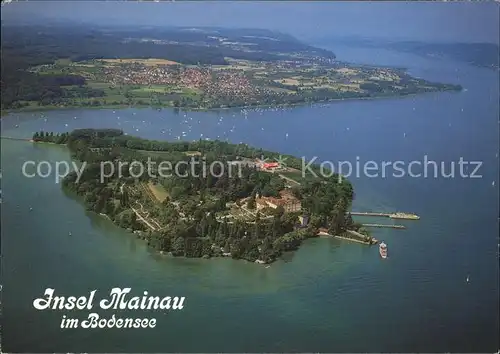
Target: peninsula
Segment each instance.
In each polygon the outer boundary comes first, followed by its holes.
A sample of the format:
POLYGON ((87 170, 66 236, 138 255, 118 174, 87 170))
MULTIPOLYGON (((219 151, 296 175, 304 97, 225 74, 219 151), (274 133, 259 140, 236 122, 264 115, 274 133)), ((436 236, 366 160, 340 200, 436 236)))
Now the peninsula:
POLYGON ((352 184, 335 174, 325 178, 319 172, 320 166, 311 167, 315 173, 301 174, 302 161, 295 157, 251 147, 245 144, 232 144, 221 141, 168 142, 147 140, 127 135, 120 130, 110 129, 82 129, 60 134, 42 132, 34 134, 33 141, 66 144, 73 158, 87 164, 78 179, 76 172, 69 173, 62 182, 63 188, 82 197, 88 210, 105 215, 116 224, 137 234, 157 251, 178 256, 206 258, 224 256, 260 263, 272 263, 285 252, 297 249, 305 239, 323 234, 336 235, 368 244, 376 242, 359 223, 354 223, 349 212, 353 198, 352 184), (286 164, 262 161, 282 161, 286 159, 286 164), (170 167, 165 172, 164 164, 170 167))
POLYGON ((333 52, 305 44, 291 36, 267 30, 210 28, 126 28, 105 27, 89 29, 83 26, 60 24, 49 26, 10 26, 2 33, 2 112, 80 107, 121 107, 132 106, 181 107, 185 109, 217 109, 233 107, 283 106, 335 100, 402 96, 419 93, 462 89, 459 85, 436 83, 413 77, 401 69, 354 65, 338 61, 333 52))

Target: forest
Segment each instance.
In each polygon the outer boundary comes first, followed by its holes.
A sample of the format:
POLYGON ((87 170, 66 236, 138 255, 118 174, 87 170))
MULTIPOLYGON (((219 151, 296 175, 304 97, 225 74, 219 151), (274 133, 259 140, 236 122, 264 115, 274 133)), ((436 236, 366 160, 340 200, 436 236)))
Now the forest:
POLYGON ((87 164, 79 181, 75 173, 71 173, 63 180, 63 188, 80 196, 88 210, 105 215, 118 225, 129 230, 139 232, 153 249, 176 256, 197 257, 229 256, 233 258, 262 263, 272 263, 285 252, 298 249, 302 242, 311 237, 316 237, 319 228, 327 228, 332 235, 342 235, 348 229, 358 230, 360 225, 353 222, 349 212, 353 197, 352 185, 346 179, 340 180, 337 175, 301 180, 299 185, 288 188, 293 195, 300 200, 302 207, 300 211, 286 212, 282 206, 275 209, 261 212, 255 208, 255 197, 260 196, 276 197, 286 188, 283 180, 275 174, 259 170, 254 166, 245 166, 239 175, 228 175, 228 164, 235 159, 263 156, 270 157, 278 154, 241 144, 232 144, 220 141, 168 142, 153 141, 125 135, 122 131, 113 129, 96 130, 92 129, 81 129, 66 133, 36 132, 33 137, 34 142, 48 142, 67 145, 73 158, 87 164), (186 161, 180 174, 162 178, 144 172, 139 176, 123 162, 145 161, 149 158, 155 162, 168 161, 173 162, 186 161), (246 208, 252 209, 255 216, 252 220, 229 219, 219 216, 227 213, 231 205, 240 203, 247 198, 246 208), (203 176, 200 165, 193 163, 193 158, 222 161, 220 170, 203 176), (149 183, 159 186, 165 190, 168 196, 162 202, 148 197, 149 192, 144 186, 149 183), (103 161, 111 161, 116 171, 110 177, 101 178, 103 161), (299 217, 306 218, 309 222, 300 222, 299 217), (185 153, 199 152, 196 157, 185 153))

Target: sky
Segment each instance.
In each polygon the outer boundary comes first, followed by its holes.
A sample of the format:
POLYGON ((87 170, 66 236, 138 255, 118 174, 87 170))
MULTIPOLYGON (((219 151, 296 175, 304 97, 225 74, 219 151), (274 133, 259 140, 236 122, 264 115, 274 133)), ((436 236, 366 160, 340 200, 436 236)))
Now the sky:
POLYGON ((438 42, 484 42, 499 43, 499 2, 356 2, 270 1, 258 2, 254 1, 238 2, 224 1, 176 2, 128 2, 108 1, 104 2, 90 1, 36 1, 14 2, 2 7, 2 20, 6 22, 32 22, 41 21, 48 23, 57 20, 65 20, 88 23, 89 27, 98 24, 192 26, 207 26, 261 28, 278 30, 295 36, 304 40, 333 37, 365 36, 388 39, 399 39, 438 42))

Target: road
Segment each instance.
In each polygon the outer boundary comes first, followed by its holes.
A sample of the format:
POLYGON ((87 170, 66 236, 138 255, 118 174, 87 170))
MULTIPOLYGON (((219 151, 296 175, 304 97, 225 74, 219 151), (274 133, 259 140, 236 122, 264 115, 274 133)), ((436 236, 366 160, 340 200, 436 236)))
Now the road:
POLYGON ((279 177, 288 181, 293 184, 300 185, 300 183, 292 179, 281 174, 279 174, 279 177))

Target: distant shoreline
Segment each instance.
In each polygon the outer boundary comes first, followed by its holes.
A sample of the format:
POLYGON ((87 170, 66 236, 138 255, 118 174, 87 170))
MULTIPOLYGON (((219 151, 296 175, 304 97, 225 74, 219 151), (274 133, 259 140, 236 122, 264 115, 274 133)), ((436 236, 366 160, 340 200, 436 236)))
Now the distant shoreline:
POLYGON ((434 93, 453 92, 461 92, 465 90, 462 86, 459 90, 450 90, 434 91, 410 93, 401 95, 384 95, 368 97, 360 97, 338 98, 330 99, 322 101, 306 102, 301 102, 290 104, 283 104, 271 105, 267 104, 227 107, 200 108, 192 107, 175 107, 171 105, 164 105, 158 106, 134 104, 135 105, 111 105, 89 106, 51 106, 29 107, 25 107, 17 109, 1 110, 1 118, 14 113, 55 111, 74 110, 91 110, 127 109, 131 108, 142 109, 146 108, 157 109, 177 109, 184 112, 194 111, 195 112, 207 112, 223 110, 240 109, 275 108, 281 108, 296 107, 332 103, 346 101, 361 101, 387 99, 403 99, 414 96, 434 93))

